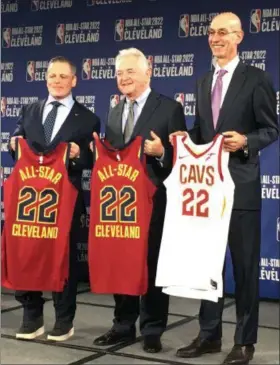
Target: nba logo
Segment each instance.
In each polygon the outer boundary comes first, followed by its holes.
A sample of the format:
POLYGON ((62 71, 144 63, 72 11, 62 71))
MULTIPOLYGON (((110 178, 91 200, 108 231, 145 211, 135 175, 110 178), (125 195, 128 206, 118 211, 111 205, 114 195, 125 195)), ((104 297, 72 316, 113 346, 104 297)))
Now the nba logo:
POLYGON ((116 19, 115 26, 115 33, 114 40, 117 41, 122 41, 124 37, 124 19, 118 19, 117 21, 116 19))
POLYGON ((87 6, 94 6, 95 4, 95 0, 87 0, 87 6))
POLYGON ((250 15, 250 30, 249 28, 250 33, 259 33, 261 29, 261 9, 252 9, 250 15))
POLYGON ((113 108, 119 103, 120 99, 119 95, 117 94, 113 94, 115 95, 111 95, 110 98, 110 108, 113 108))
POLYGON ((10 48, 11 44, 11 28, 5 28, 3 29, 2 38, 2 47, 5 48, 10 48))
POLYGON ((178 37, 180 38, 184 38, 188 37, 189 33, 189 15, 187 14, 182 14, 181 13, 179 22, 178 37))
POLYGON ((184 106, 184 93, 176 93, 174 99, 178 102, 183 106, 184 106))
POLYGON ((26 81, 29 82, 30 82, 34 81, 35 77, 35 61, 29 61, 27 62, 26 73, 26 81))
POLYGON ((82 80, 89 80, 91 77, 91 66, 92 64, 91 59, 85 58, 87 59, 83 59, 82 68, 82 80))
POLYGON ((6 97, 1 97, 1 117, 5 117, 6 115, 7 101, 6 97))
POLYGON ((56 33, 55 44, 60 45, 64 44, 64 35, 65 31, 64 24, 57 24, 56 29, 56 33))
POLYGON ((208 153, 205 159, 205 161, 207 161, 211 159, 211 157, 215 155, 215 153, 208 153))
POLYGON ((39 0, 31 0, 31 4, 30 5, 31 11, 38 11, 39 9, 39 0))
POLYGON ((147 56, 147 59, 149 67, 152 68, 153 66, 153 57, 154 56, 151 55, 147 56))
POLYGON ((280 217, 277 218, 276 234, 276 239, 279 243, 280 241, 280 217))

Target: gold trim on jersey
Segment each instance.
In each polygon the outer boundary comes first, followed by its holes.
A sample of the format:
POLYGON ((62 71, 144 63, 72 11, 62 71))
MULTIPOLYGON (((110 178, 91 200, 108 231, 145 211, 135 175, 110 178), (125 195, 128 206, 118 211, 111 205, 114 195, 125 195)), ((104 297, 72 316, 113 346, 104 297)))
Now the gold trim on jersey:
POLYGON ((140 160, 141 157, 142 149, 142 146, 140 146, 137 156, 140 160))
POLYGON ((95 160, 96 162, 99 157, 98 149, 96 143, 95 145, 95 152, 94 150, 95 155, 94 158, 95 156, 95 160))
POLYGON ((67 161, 67 159, 68 155, 67 157, 68 148, 72 148, 67 145, 65 149, 65 151, 63 157, 63 161, 65 165, 67 161))
POLYGON ((21 142, 17 141, 17 157, 16 155, 18 161, 21 157, 22 155, 21 145, 20 147, 20 143, 21 142))
POLYGON ((221 216, 222 218, 225 212, 227 202, 226 201, 226 197, 224 197, 223 200, 222 207, 221 216))

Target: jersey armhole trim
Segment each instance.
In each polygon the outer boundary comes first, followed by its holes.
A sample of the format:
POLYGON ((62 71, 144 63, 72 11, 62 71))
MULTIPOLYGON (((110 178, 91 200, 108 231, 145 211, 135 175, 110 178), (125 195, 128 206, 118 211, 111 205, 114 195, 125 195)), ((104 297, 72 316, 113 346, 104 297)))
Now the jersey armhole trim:
POLYGON ((65 152, 63 156, 63 160, 66 167, 66 169, 68 169, 69 163, 70 152, 71 148, 71 144, 69 143, 68 143, 65 149, 65 152))
POLYGON ((16 139, 15 137, 15 161, 17 161, 21 158, 22 152, 22 150, 19 140, 18 136, 16 139))
POLYGON ((218 152, 218 171, 221 181, 224 181, 224 177, 222 169, 223 163, 222 165, 223 151, 223 144, 225 137, 222 137, 221 140, 218 152))
POLYGON ((177 136, 174 136, 172 137, 173 141, 173 157, 172 166, 174 166, 177 160, 178 146, 177 140, 177 136))
POLYGON ((93 157, 93 166, 97 160, 99 156, 97 148, 97 145, 95 139, 92 141, 93 147, 92 155, 93 157))

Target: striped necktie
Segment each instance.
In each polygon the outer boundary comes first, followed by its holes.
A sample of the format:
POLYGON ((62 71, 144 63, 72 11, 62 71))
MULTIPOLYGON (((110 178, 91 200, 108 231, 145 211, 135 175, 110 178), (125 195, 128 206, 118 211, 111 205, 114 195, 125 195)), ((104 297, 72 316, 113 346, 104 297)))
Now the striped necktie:
POLYGON ((134 127, 134 105, 138 103, 136 101, 132 101, 129 103, 129 107, 128 116, 125 126, 124 133, 124 142, 127 143, 130 139, 132 135, 134 127))

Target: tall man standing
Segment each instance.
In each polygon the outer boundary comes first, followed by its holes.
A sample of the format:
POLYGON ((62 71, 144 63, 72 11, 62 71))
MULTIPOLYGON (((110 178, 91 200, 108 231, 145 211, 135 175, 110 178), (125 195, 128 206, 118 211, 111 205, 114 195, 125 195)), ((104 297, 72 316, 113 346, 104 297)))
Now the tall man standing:
POLYGON ((172 165, 172 149, 168 139, 170 133, 181 129, 185 130, 185 120, 182 106, 177 102, 167 97, 157 93, 150 88, 151 72, 147 59, 142 52, 134 48, 121 50, 116 58, 116 72, 118 88, 125 97, 119 104, 110 111, 105 131, 107 140, 115 147, 119 148, 136 136, 142 136, 145 140, 145 146, 144 151, 147 156, 147 168, 149 176, 158 188, 154 197, 154 207, 150 225, 148 249, 148 270, 149 280, 147 294, 141 297, 141 304, 138 296, 114 295, 115 301, 114 324, 111 330, 93 341, 95 345, 110 345, 135 339, 135 323, 140 313, 140 330, 144 338, 143 349, 147 352, 158 352, 162 348, 160 338, 166 327, 167 322, 169 297, 162 292, 161 288, 155 287, 156 270, 163 225, 166 201, 166 193, 162 182, 169 175, 172 165))
MULTIPOLYGON (((24 107, 10 143, 11 151, 14 157, 16 138, 22 137, 28 139, 38 152, 43 152, 60 142, 71 142, 70 161, 68 171, 70 180, 79 191, 75 209, 70 237, 70 254, 69 279, 62 293, 53 293, 55 312, 55 324, 53 329, 48 335, 48 339, 58 341, 65 341, 74 334, 73 322, 76 309, 77 275, 76 264, 77 254, 76 250, 77 234, 79 234, 80 215, 85 209, 81 184, 82 169, 92 167, 92 155, 88 147, 93 132, 100 133, 100 119, 85 107, 73 99, 72 88, 76 86, 77 81, 75 64, 63 57, 55 57, 49 61, 46 78, 49 95, 47 99, 33 103, 24 107)), ((44 333, 43 309, 44 301, 41 292, 16 291, 15 297, 23 306, 23 324, 15 336, 21 339, 34 339, 44 333)))
MULTIPOLYGON (((198 81, 197 90, 196 117, 193 128, 189 133, 194 142, 198 144, 209 143, 217 133, 225 135, 224 148, 230 152, 229 168, 235 184, 234 208, 232 213, 228 239, 233 265, 234 278, 236 286, 235 291, 237 322, 234 339, 234 346, 224 361, 225 364, 246 364, 253 358, 254 350, 254 345, 257 341, 259 298, 258 299, 261 216, 261 196, 259 151, 269 145, 277 139, 278 131, 276 109, 276 95, 269 77, 267 73, 257 68, 243 64, 238 57, 238 47, 244 36, 240 20, 234 13, 222 13, 214 18, 209 29, 209 44, 216 61, 216 66, 214 71, 208 73, 198 81)), ((222 324, 222 318, 224 299, 220 299, 218 303, 202 300, 199 314, 200 332, 198 336, 189 346, 177 350, 177 356, 186 358, 197 357, 207 353, 221 352, 222 324)))

